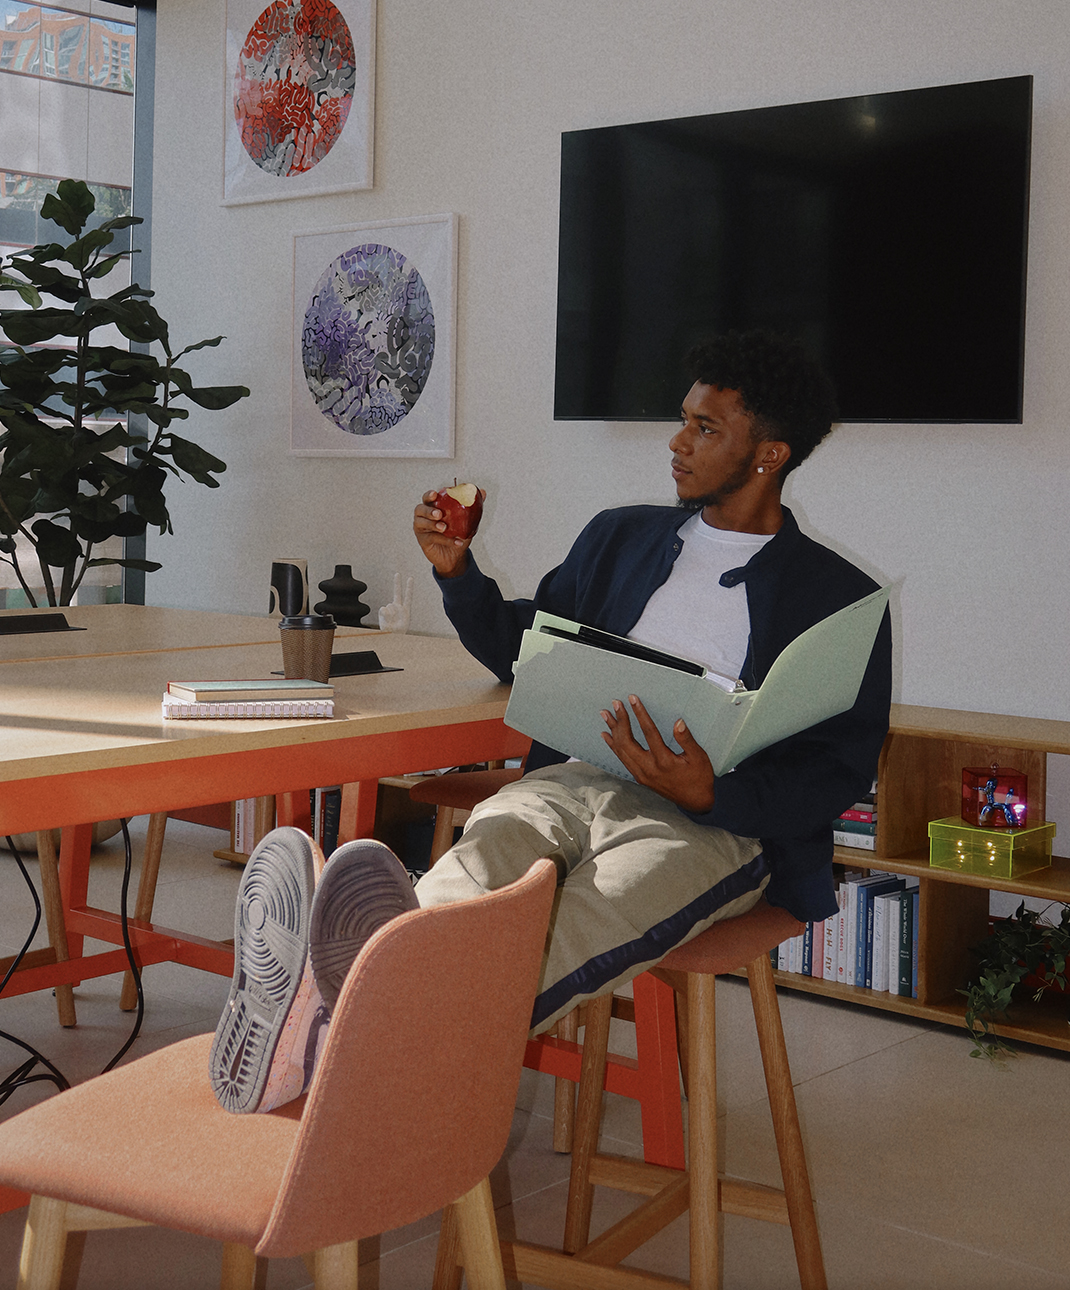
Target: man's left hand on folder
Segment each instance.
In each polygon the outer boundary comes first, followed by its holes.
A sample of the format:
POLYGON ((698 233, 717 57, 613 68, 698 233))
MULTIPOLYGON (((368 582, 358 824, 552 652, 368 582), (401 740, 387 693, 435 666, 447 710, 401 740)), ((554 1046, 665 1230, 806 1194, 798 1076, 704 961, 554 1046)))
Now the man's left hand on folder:
POLYGON ((715 778, 710 758, 692 736, 682 719, 675 723, 672 734, 682 750, 678 754, 667 746, 640 700, 632 694, 628 701, 649 747, 644 748, 634 736, 626 707, 619 699, 613 702, 613 712, 603 711, 601 715, 608 728, 602 738, 637 782, 648 787, 687 811, 702 813, 712 809, 715 796, 715 778))

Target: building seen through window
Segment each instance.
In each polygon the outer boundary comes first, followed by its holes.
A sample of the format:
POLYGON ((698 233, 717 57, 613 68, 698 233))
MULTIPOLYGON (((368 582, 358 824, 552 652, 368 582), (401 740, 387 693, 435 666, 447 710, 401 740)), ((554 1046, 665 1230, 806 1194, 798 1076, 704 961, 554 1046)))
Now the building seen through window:
MULTIPOLYGON (((65 178, 86 180, 96 199, 93 224, 132 213, 134 138, 134 99, 137 58, 136 9, 102 0, 77 0, 49 7, 0 0, 0 215, 0 251, 7 257, 16 249, 67 236, 39 216, 44 198, 65 178)), ((78 594, 81 601, 120 599, 118 566, 89 570, 86 581, 95 576, 97 585, 83 585, 78 594)), ((27 603, 10 566, 0 561, 0 609, 27 603)), ((100 281, 101 294, 112 294, 133 281, 128 262, 100 281)), ((94 548, 94 556, 122 556, 121 539, 111 539, 105 548, 94 548)), ((116 329, 97 337, 98 342, 127 346, 116 329)), ((19 306, 15 293, 0 294, 0 308, 19 306)), ((24 570, 36 563, 28 550, 20 559, 24 570)))

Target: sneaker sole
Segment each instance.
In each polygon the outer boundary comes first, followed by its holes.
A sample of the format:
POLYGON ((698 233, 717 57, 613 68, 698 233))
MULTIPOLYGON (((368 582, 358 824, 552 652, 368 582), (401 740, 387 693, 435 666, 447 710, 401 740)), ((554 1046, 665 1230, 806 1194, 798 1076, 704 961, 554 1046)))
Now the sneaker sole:
POLYGON ((333 854, 324 869, 313 899, 310 934, 310 956, 317 985, 328 1008, 333 1010, 349 969, 363 946, 378 929, 401 913, 420 907, 409 877, 400 861, 388 847, 373 840, 361 839, 344 845, 333 854))
POLYGON ((220 1020, 210 1054, 210 1079, 218 1101, 228 1112, 245 1113, 256 1111, 270 1074, 273 1057, 300 984, 308 952, 310 915, 315 885, 315 846, 306 834, 295 828, 274 829, 258 846, 247 863, 240 887, 235 919, 235 967, 229 995, 220 1020))

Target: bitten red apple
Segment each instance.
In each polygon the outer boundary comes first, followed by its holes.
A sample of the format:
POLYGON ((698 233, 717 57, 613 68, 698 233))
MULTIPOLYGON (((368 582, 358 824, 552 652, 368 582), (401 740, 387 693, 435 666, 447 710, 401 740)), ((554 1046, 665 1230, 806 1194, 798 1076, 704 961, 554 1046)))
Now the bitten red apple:
POLYGON ((469 539, 475 535, 482 515, 483 507, 483 499, 478 487, 470 483, 456 484, 438 492, 434 505, 443 512, 443 520, 448 524, 444 536, 462 539, 469 539))

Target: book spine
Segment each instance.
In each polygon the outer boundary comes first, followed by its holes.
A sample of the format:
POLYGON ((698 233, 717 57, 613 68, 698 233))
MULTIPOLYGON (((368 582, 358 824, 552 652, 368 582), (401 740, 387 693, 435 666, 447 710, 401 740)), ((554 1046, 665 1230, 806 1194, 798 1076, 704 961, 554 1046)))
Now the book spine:
POLYGON ((847 919, 846 914, 847 884, 841 884, 838 894, 839 910, 835 920, 836 924, 836 980, 838 984, 846 984, 847 952, 846 942, 847 938, 847 919))
POLYGON ((865 901, 865 931, 863 949, 863 982, 866 988, 872 989, 873 963, 873 936, 874 898, 871 894, 867 893, 865 901))
POLYGON ((808 976, 812 975, 813 945, 814 926, 812 922, 807 922, 802 938, 802 951, 800 969, 802 974, 808 976))
POLYGON ((913 894, 905 891, 899 898, 900 914, 897 972, 897 994, 903 997, 910 997, 912 985, 913 936, 912 925, 913 894))
POLYGON ((874 824, 876 823, 876 810, 861 810, 857 808, 853 808, 845 811, 838 817, 841 821, 874 824))
POLYGON ((824 929, 824 958, 822 966, 822 979, 829 981, 836 981, 836 956, 835 951, 836 915, 832 915, 825 920, 824 929))
POLYGON ((869 850, 875 850, 875 836, 848 832, 844 830, 834 829, 833 838, 835 844, 841 846, 869 850))
POLYGON ((834 829, 838 831, 863 835, 874 835, 876 831, 876 822, 861 822, 841 815, 834 823, 834 829))
POLYGON ((321 845, 325 856, 329 859, 337 847, 340 822, 341 786, 333 786, 324 790, 324 800, 321 845))
POLYGON ((911 981, 911 997, 915 999, 918 997, 918 970, 920 907, 920 889, 915 889, 911 894, 912 926, 911 981))
POLYGON ((824 974, 824 963, 827 919, 822 921, 812 924, 811 947, 811 976, 818 979, 822 978, 824 974))
POLYGON ((887 951, 885 941, 886 916, 888 901, 884 896, 878 896, 873 903, 872 977, 870 987, 875 991, 884 992, 887 988, 887 951))

